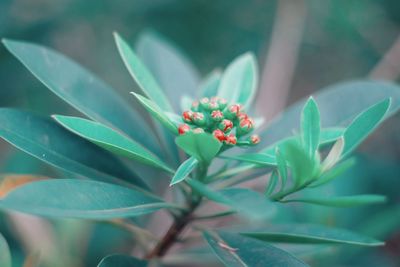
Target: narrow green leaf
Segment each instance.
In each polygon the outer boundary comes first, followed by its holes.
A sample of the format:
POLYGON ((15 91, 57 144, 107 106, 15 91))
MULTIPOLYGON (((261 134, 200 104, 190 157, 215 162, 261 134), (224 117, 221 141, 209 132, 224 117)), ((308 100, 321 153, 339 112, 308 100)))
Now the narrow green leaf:
POLYGON ((147 188, 145 184, 139 177, 134 174, 118 159, 110 153, 102 149, 88 141, 68 131, 51 119, 35 115, 31 113, 5 108, 0 109, 0 137, 21 150, 51 165, 71 173, 84 176, 88 178, 115 182, 115 177, 129 181, 141 187, 147 188))
POLYGON ((287 167, 286 160, 283 154, 280 152, 279 147, 276 147, 275 153, 276 159, 277 164, 278 168, 279 175, 281 179, 281 189, 284 189, 285 186, 287 181, 287 167))
POLYGON ((7 194, 4 198, 0 200, 0 208, 53 218, 75 218, 98 219, 107 219, 129 217, 137 216, 153 212, 163 208, 176 208, 173 204, 166 203, 157 198, 139 191, 116 185, 101 182, 85 180, 63 179, 53 179, 29 183, 14 190, 7 194))
POLYGON ((131 75, 142 90, 151 100, 159 106, 162 110, 172 112, 173 110, 166 96, 160 87, 155 79, 150 72, 133 51, 129 46, 126 41, 121 38, 118 33, 114 33, 115 41, 117 45, 118 50, 124 62, 124 63, 131 75))
POLYGON ((300 186, 310 179, 314 178, 317 168, 316 163, 314 159, 310 159, 306 151, 296 142, 287 142, 281 146, 282 151, 284 154, 287 163, 291 170, 292 176, 296 187, 300 186))
POLYGON ((308 265, 285 251, 258 240, 233 233, 222 232, 204 232, 203 234, 205 239, 215 253, 223 264, 228 267, 251 267, 255 266, 270 267, 284 266, 287 267, 304 267, 308 265))
POLYGON ((144 260, 140 259, 131 256, 115 254, 113 255, 105 256, 97 266, 98 267, 146 267, 148 266, 148 262, 144 260))
POLYGON ((3 236, 4 235, 0 234, 0 266, 5 267, 11 267, 11 255, 9 247, 6 240, 3 236))
POLYGON ((178 126, 178 125, 183 123, 182 118, 182 117, 174 113, 170 112, 164 112, 164 113, 170 121, 176 125, 177 128, 178 126))
POLYGON ((189 155, 195 157, 199 161, 210 163, 214 157, 215 157, 218 153, 223 144, 212 135, 207 133, 198 133, 188 132, 182 135, 181 135, 176 138, 176 144, 189 155))
POLYGON ((340 138, 339 138, 333 146, 325 159, 322 164, 321 168, 322 172, 325 172, 331 169, 340 159, 345 145, 343 136, 340 138))
POLYGON ((315 153, 318 149, 320 137, 320 116, 317 104, 311 96, 306 103, 303 109, 301 117, 301 131, 302 143, 310 158, 314 157, 315 153))
POLYGON ((74 133, 84 138, 113 153, 133 159, 145 164, 153 166, 164 170, 173 174, 173 170, 164 163, 156 156, 139 144, 114 130, 102 124, 88 120, 76 117, 53 115, 52 117, 65 128, 74 133))
POLYGON ((257 153, 254 153, 250 154, 243 154, 235 156, 221 156, 222 158, 236 160, 242 162, 250 163, 255 164, 261 166, 276 166, 277 164, 275 156, 274 156, 267 154, 261 153, 255 154, 257 153))
POLYGON ((184 95, 182 95, 177 98, 178 99, 180 99, 180 110, 184 111, 186 110, 190 110, 192 104, 194 100, 190 96, 184 95))
MULTIPOLYGON (((392 97, 392 103, 385 119, 396 113, 400 107, 400 88, 398 84, 381 81, 350 81, 329 86, 318 91, 314 96, 319 105, 322 127, 325 128, 329 127, 346 126, 361 112, 377 102, 389 97, 392 97)), ((269 123, 268 127, 259 133, 261 140, 259 146, 267 146, 291 135, 292 131, 300 129, 298 117, 307 99, 302 99, 288 108, 281 114, 269 123)))
POLYGON ((326 172, 320 177, 308 186, 308 187, 312 188, 324 185, 328 183, 345 172, 347 170, 354 165, 356 161, 355 158, 348 158, 333 168, 332 168, 326 172))
POLYGON ((37 78, 54 93, 69 104, 90 118, 94 120, 118 129, 127 134, 135 140, 144 144, 153 151, 159 153, 160 150, 155 136, 151 131, 149 126, 136 110, 132 109, 132 107, 110 87, 92 73, 70 59, 48 48, 34 44, 9 40, 2 40, 7 49, 27 67, 32 73, 37 78), (144 131, 136 131, 138 127, 144 131))
POLYGON ((199 194, 211 200, 216 202, 230 207, 246 217, 259 220, 260 219, 264 219, 268 217, 275 212, 276 207, 265 197, 259 193, 249 189, 239 188, 229 188, 217 191, 198 181, 191 179, 186 179, 186 181, 193 190, 199 194))
POLYGON ((258 72, 256 60, 252 53, 245 53, 234 60, 226 69, 222 76, 218 91, 218 96, 222 97, 228 100, 228 102, 237 102, 243 104, 245 108, 249 107, 253 100, 255 96, 257 88, 258 76, 258 72))
POLYGON ((198 164, 199 163, 197 159, 193 157, 191 157, 185 161, 179 166, 174 175, 170 183, 170 187, 171 186, 185 180, 190 173, 195 169, 198 164))
POLYGON ((268 182, 265 192, 266 197, 267 196, 270 196, 274 191, 278 182, 279 178, 278 174, 276 170, 274 170, 271 175, 268 182))
POLYGON ((323 225, 303 224, 282 224, 265 227, 266 228, 258 228, 243 232, 241 234, 264 241, 271 242, 287 243, 306 244, 346 244, 362 246, 381 246, 385 243, 375 239, 344 229, 322 226, 323 225))
POLYGON ((368 108, 362 113, 358 115, 348 127, 344 133, 345 146, 343 150, 343 157, 347 155, 352 151, 382 122, 390 107, 391 99, 386 99, 368 108))
POLYGON ((151 31, 144 31, 139 37, 135 47, 139 57, 153 75, 161 87, 165 92, 175 110, 179 110, 179 104, 176 100, 185 94, 189 94, 190 96, 194 96, 199 82, 199 72, 186 56, 177 47, 164 37, 158 33, 151 31))
POLYGON ((175 135, 177 135, 178 131, 177 127, 168 117, 155 103, 148 99, 138 94, 131 92, 131 94, 135 96, 138 100, 146 109, 152 116, 162 124, 170 131, 175 135))
POLYGON ((356 195, 352 196, 345 196, 325 198, 309 198, 289 199, 282 202, 299 202, 318 205, 336 207, 354 207, 363 205, 374 204, 384 203, 386 201, 386 197, 381 195, 356 195))
POLYGON ((218 89, 222 75, 222 74, 221 70, 217 69, 216 69, 207 76, 205 78, 201 83, 199 87, 200 95, 200 97, 212 97, 217 95, 218 93, 218 89))

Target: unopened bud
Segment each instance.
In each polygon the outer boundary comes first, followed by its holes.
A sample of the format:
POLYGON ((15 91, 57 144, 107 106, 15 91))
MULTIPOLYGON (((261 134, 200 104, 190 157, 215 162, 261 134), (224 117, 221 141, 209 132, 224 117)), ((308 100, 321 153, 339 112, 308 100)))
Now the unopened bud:
POLYGON ((201 126, 205 125, 206 121, 204 114, 200 112, 194 112, 193 115, 193 121, 196 125, 201 126))
POLYGON ((222 112, 219 110, 214 110, 211 114, 211 116, 212 120, 217 121, 217 122, 222 121, 224 117, 222 112))
POLYGON ((237 139, 235 135, 231 134, 227 136, 226 135, 225 142, 228 145, 236 145, 237 141, 237 139))
POLYGON ((223 120, 222 120, 218 126, 218 128, 224 132, 230 131, 233 127, 233 125, 232 121, 225 119, 223 120))
POLYGON ((249 139, 250 143, 253 145, 255 145, 259 143, 260 142, 260 138, 259 135, 251 135, 249 139))
POLYGON ((193 119, 193 112, 191 111, 184 111, 182 115, 183 120, 188 123, 191 123, 193 119))
POLYGON ((219 140, 221 142, 223 142, 225 140, 225 136, 224 132, 218 129, 216 130, 214 130, 213 134, 215 138, 219 140))
POLYGON ((227 119, 232 119, 232 120, 234 119, 240 114, 241 106, 237 104, 235 104, 230 106, 226 109, 225 113, 225 117, 229 118, 227 119))
POLYGON ((254 126, 254 123, 252 119, 250 118, 242 120, 241 120, 239 124, 238 131, 242 134, 248 133, 253 130, 254 126))
POLYGON ((210 101, 209 106, 208 104, 208 109, 211 110, 217 110, 219 109, 219 105, 217 101, 210 101))
POLYGON ((189 131, 191 130, 189 129, 191 129, 189 125, 185 124, 181 124, 180 126, 179 124, 178 131, 180 135, 182 135, 189 131))
POLYGON ((191 106, 191 110, 194 111, 198 111, 199 105, 199 101, 193 101, 191 106))
POLYGON ((201 128, 196 128, 192 130, 193 133, 198 134, 204 133, 204 130, 201 128))
POLYGON ((201 99, 200 102, 201 107, 207 110, 208 109, 208 105, 210 101, 209 98, 205 97, 201 99))

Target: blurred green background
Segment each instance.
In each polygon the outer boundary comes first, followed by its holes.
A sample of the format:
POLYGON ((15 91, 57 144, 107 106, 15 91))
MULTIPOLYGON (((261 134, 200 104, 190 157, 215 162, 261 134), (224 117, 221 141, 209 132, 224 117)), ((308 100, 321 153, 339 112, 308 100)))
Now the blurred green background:
MULTIPOLYGON (((257 105, 259 113, 269 118, 278 113, 283 107, 328 85, 346 80, 376 78, 398 81, 400 70, 399 62, 400 4, 399 0, 324 0, 283 0, 279 1, 253 0, 208 1, 194 0, 187 1, 177 0, 88 1, 68 0, 0 0, 0 37, 25 40, 51 47, 74 59, 101 77, 125 96, 135 87, 119 56, 113 41, 112 32, 117 31, 133 44, 142 31, 155 30, 182 50, 204 76, 216 67, 225 67, 233 58, 246 51, 252 51, 257 55, 262 72, 261 87, 257 105)), ((353 229, 387 241, 386 247, 360 250, 343 247, 320 251, 309 249, 303 256, 314 266, 400 266, 400 199, 398 191, 400 187, 400 116, 396 115, 383 125, 359 150, 357 166, 324 190, 345 193, 374 193, 388 195, 388 204, 363 208, 339 209, 296 206, 282 220, 325 223, 353 229)), ((27 254, 34 260, 36 249, 41 246, 53 251, 53 259, 47 259, 47 266, 94 266, 106 254, 118 252, 130 253, 133 242, 124 232, 110 226, 72 221, 52 222, 46 226, 23 225, 15 221, 25 221, 16 215, 9 216, 2 212, 0 216, 0 229, 12 247, 15 266, 21 266, 27 254)), ((46 114, 75 114, 73 110, 51 93, 1 46, 0 51, 0 105, 23 108, 46 114)), ((17 151, 1 140, 0 145, 1 173, 27 173, 59 175, 56 171, 17 151)))

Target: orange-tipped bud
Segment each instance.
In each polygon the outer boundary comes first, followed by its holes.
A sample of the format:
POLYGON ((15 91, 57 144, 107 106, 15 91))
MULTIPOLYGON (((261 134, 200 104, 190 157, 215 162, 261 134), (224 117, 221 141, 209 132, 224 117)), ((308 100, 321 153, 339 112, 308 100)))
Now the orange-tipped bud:
POLYGON ((216 139, 217 139, 221 142, 225 141, 226 137, 225 139, 225 135, 224 132, 218 129, 214 130, 213 134, 216 139))
POLYGON ((180 135, 182 135, 189 131, 191 130, 189 129, 191 129, 189 125, 185 124, 181 124, 180 126, 179 124, 178 131, 180 135))
POLYGON ((253 135, 251 136, 250 136, 249 140, 251 144, 255 145, 259 143, 260 142, 260 138, 259 135, 253 135))
POLYGON ((201 128, 196 128, 191 131, 196 134, 204 133, 204 130, 201 128))
POLYGON ((231 134, 227 136, 226 135, 225 142, 228 145, 236 145, 237 141, 237 139, 235 135, 231 134))
POLYGON ((223 120, 222 120, 218 126, 218 128, 224 132, 230 131, 233 127, 233 122, 229 120, 225 119, 223 120))
POLYGON ((213 112, 212 110, 211 117, 213 120, 218 122, 223 120, 224 117, 222 112, 219 110, 214 110, 213 112))
POLYGON ((193 112, 191 111, 184 111, 182 115, 183 120, 188 123, 191 123, 193 119, 193 112))

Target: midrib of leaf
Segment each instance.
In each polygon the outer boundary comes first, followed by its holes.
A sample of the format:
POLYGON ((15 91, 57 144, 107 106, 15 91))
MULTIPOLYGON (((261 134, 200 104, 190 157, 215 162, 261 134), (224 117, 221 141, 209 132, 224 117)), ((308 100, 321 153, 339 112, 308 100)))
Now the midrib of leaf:
MULTIPOLYGON (((5 132, 13 134, 28 143, 35 146, 40 148, 48 152, 49 154, 62 159, 74 165, 82 168, 86 170, 91 172, 95 172, 94 174, 100 175, 104 180, 109 181, 116 182, 119 184, 125 184, 129 182, 124 181, 119 178, 90 167, 68 158, 58 153, 53 150, 49 150, 44 146, 38 143, 32 142, 28 139, 8 129, 2 128, 5 132)), ((45 162, 50 165, 81 176, 84 176, 90 179, 96 178, 98 177, 89 177, 80 173, 68 169, 60 166, 58 166, 53 163, 49 161, 45 162)), ((31 155, 40 160, 44 159, 32 153, 21 146, 16 146, 21 150, 30 155, 31 155)), ((136 185, 130 184, 128 184, 136 189, 140 189, 136 185)))
MULTIPOLYGON (((221 248, 223 249, 233 256, 238 262, 239 263, 244 267, 251 267, 246 264, 235 251, 227 249, 221 248)), ((228 246, 229 246, 217 233, 213 232, 214 233, 208 233, 212 236, 219 242, 220 242, 228 246)), ((219 246, 218 242, 217 245, 219 246)), ((218 253, 217 256, 219 257, 218 253)))

